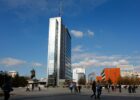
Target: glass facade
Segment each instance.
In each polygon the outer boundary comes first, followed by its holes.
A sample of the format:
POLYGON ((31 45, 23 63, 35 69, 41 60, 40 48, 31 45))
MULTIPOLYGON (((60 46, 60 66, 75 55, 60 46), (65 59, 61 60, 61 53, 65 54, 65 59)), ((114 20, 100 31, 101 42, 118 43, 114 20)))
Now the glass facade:
MULTIPOLYGON (((58 22, 56 19, 55 23, 53 23, 55 26, 53 35, 51 32, 49 35, 49 40, 48 55, 48 67, 49 65, 48 72, 48 83, 51 85, 56 85, 57 83, 57 55, 58 43, 57 45, 58 37, 58 22)), ((50 28, 52 28, 51 26, 50 28)))
POLYGON ((72 79, 71 64, 71 37, 67 28, 65 28, 65 27, 62 23, 61 17, 58 17, 54 18, 50 18, 49 27, 49 34, 48 51, 48 65, 47 67, 48 85, 59 86, 59 80, 62 79, 70 80, 72 79))
POLYGON ((60 79, 64 79, 71 80, 72 79, 71 64, 71 37, 67 28, 66 29, 64 25, 62 25, 61 31, 62 29, 61 34, 61 47, 60 54, 61 58, 60 56, 60 63, 61 61, 60 66, 60 79))

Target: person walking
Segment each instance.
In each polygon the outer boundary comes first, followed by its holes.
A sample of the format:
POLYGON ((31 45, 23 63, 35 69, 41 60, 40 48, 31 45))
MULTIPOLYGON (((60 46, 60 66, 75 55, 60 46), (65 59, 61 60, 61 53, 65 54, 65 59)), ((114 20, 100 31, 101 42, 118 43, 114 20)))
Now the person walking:
POLYGON ((78 91, 76 83, 75 82, 73 86, 74 90, 74 93, 78 93, 78 91))
POLYGON ((80 85, 78 85, 78 91, 80 94, 82 86, 80 85))
POLYGON ((121 84, 119 84, 119 91, 121 94, 121 84))
POLYGON ((107 86, 108 94, 110 91, 110 84, 108 84, 107 86))
POLYGON ((4 93, 4 100, 9 100, 10 96, 10 92, 14 90, 13 89, 11 83, 11 78, 9 76, 5 76, 5 81, 2 87, 2 89, 4 93))
POLYGON ((132 86, 130 84, 128 88, 128 93, 129 93, 133 92, 130 90, 132 90, 132 86))
POLYGON ((102 92, 102 87, 98 81, 97 88, 97 97, 99 100, 102 92))
POLYGON ((96 100, 96 81, 93 81, 92 85, 92 89, 93 93, 90 97, 92 98, 94 95, 96 100))
POLYGON ((72 82, 71 82, 69 86, 69 88, 72 94, 73 88, 74 86, 72 82))
POLYGON ((132 87, 132 93, 136 93, 136 88, 134 84, 132 87))
POLYGON ((26 91, 30 91, 29 86, 27 86, 26 91))

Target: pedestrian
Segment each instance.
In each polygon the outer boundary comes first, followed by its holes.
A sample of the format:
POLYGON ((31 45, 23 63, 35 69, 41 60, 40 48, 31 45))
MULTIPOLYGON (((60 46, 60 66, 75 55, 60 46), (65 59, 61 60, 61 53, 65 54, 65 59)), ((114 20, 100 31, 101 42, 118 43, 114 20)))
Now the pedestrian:
POLYGON ((119 91, 121 94, 121 84, 119 84, 119 91))
POLYGON ((107 88, 109 94, 110 91, 110 85, 108 83, 107 88))
POLYGON ((26 91, 30 91, 29 86, 27 86, 26 91))
POLYGON ((38 90, 41 91, 40 85, 39 87, 38 85, 38 90))
POLYGON ((100 84, 100 96, 102 93, 102 86, 100 84))
POLYGON ((78 91, 80 94, 81 91, 81 87, 82 89, 81 85, 78 85, 78 91))
POLYGON ((76 83, 74 83, 73 87, 74 89, 74 93, 77 93, 78 91, 76 83))
POLYGON ((100 99, 100 96, 102 91, 102 87, 99 82, 97 85, 97 98, 100 99))
POLYGON ((112 90, 113 92, 114 90, 114 85, 111 86, 112 90))
POLYGON ((4 93, 4 100, 9 100, 10 96, 10 92, 13 91, 12 85, 11 82, 11 78, 9 76, 5 76, 5 81, 2 87, 2 89, 4 93))
POLYGON ((92 98, 94 95, 96 100, 96 81, 93 81, 92 85, 92 89, 93 93, 90 97, 92 98))
POLYGON ((32 83, 32 92, 34 89, 34 83, 32 83))
POLYGON ((69 86, 69 88, 72 94, 73 88, 73 83, 71 82, 69 86))
POLYGON ((136 93, 136 89, 135 91, 136 88, 134 84, 132 87, 132 93, 136 93))
POLYGON ((128 90, 128 91, 130 94, 132 89, 131 85, 129 85, 128 90))

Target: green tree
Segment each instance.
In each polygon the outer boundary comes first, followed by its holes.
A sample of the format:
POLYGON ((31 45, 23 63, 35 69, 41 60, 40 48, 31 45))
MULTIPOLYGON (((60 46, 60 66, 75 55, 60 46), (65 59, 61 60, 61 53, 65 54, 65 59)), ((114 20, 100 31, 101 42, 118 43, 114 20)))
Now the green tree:
POLYGON ((78 81, 78 84, 83 85, 87 84, 86 83, 86 81, 85 77, 81 77, 78 81))
POLYGON ((107 83, 105 80, 101 80, 101 84, 104 85, 108 84, 107 83))
POLYGON ((131 83, 130 78, 126 76, 127 77, 123 77, 122 83, 125 85, 130 85, 131 83))
POLYGON ((1 72, 0 77, 0 88, 4 82, 4 76, 1 72))
POLYGON ((19 75, 18 74, 12 79, 12 83, 13 87, 19 87, 19 75))
POLYGON ((26 78, 22 76, 19 76, 18 74, 13 78, 12 85, 13 83, 13 87, 23 87, 27 86, 28 83, 27 78, 26 78))
POLYGON ((132 84, 139 85, 140 83, 140 79, 137 77, 131 77, 125 76, 127 77, 120 77, 118 80, 118 84, 129 85, 134 85, 132 84))
POLYGON ((107 82, 109 83, 107 84, 112 84, 112 80, 109 78, 107 82))
POLYGON ((120 76, 119 78, 118 76, 117 84, 122 84, 123 80, 124 79, 120 76))
POLYGON ((6 72, 0 71, 0 86, 1 88, 4 83, 6 77, 9 77, 6 72))

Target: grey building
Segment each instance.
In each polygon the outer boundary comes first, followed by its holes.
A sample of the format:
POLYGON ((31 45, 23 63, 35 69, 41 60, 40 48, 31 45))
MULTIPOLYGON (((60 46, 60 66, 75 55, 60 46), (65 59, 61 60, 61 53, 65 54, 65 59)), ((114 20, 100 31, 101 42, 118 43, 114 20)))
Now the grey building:
POLYGON ((54 18, 50 18, 49 23, 49 34, 48 38, 49 36, 48 43, 48 60, 47 71, 48 85, 58 86, 60 85, 60 81, 63 80, 70 80, 72 79, 71 62, 71 37, 67 28, 63 25, 62 20, 62 18, 60 17, 56 17, 54 18))

